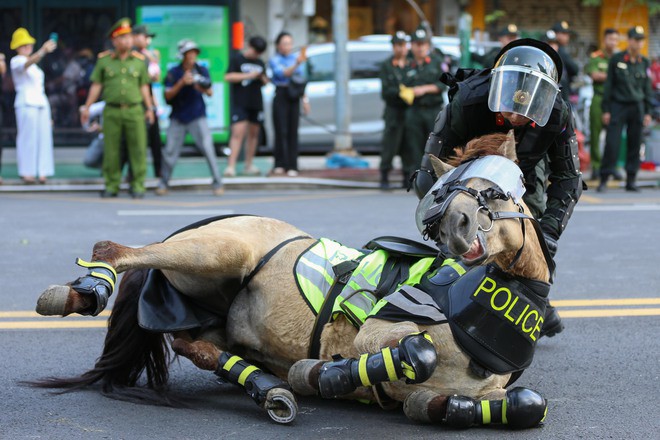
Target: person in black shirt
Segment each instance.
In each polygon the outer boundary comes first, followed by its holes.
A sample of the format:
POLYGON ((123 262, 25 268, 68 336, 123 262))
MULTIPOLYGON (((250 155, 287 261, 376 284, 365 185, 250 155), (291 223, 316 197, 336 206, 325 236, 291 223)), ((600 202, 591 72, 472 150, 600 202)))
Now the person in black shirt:
POLYGON ((268 80, 265 71, 265 64, 260 58, 268 45, 262 37, 256 36, 251 38, 245 51, 237 54, 231 61, 224 79, 231 83, 231 136, 229 144, 231 151, 227 167, 223 175, 230 177, 236 176, 236 163, 244 141, 246 138, 246 146, 245 165, 243 171, 243 175, 260 175, 259 171, 252 163, 256 151, 261 124, 263 120, 263 102, 261 88, 268 80))

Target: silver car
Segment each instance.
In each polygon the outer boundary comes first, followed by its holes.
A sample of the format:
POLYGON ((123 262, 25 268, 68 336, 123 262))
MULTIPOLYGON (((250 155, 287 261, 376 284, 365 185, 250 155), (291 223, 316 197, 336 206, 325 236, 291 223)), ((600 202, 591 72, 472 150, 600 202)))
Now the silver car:
MULTIPOLYGON (((351 112, 350 130, 354 145, 361 151, 368 150, 379 151, 384 124, 382 117, 384 105, 380 95, 381 83, 378 77, 381 63, 392 54, 391 43, 377 43, 352 41, 347 44, 350 74, 349 89, 351 112)), ((334 76, 335 68, 335 43, 325 43, 308 46, 305 67, 308 81, 306 94, 310 101, 311 113, 307 117, 301 114, 299 133, 300 146, 302 151, 329 151, 334 147, 335 117, 335 100, 336 88, 334 76)), ((275 87, 270 83, 263 88, 266 138, 268 145, 272 148, 274 136, 272 117, 272 103, 275 87)))

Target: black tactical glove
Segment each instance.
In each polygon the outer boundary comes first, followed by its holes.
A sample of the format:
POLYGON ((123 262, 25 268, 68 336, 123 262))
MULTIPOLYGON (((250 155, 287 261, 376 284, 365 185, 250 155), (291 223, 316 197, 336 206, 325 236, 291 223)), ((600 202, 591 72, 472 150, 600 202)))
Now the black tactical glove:
POLYGON ((543 236, 551 256, 554 260, 558 247, 558 240, 559 236, 556 231, 552 230, 552 228, 546 225, 542 225, 541 228, 543 232, 543 236))

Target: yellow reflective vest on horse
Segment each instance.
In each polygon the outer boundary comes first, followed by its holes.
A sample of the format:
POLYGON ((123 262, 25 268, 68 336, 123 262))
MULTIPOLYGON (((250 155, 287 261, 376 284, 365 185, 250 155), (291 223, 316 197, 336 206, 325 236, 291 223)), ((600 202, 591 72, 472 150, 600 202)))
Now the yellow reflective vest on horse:
MULTIPOLYGON (((346 275, 351 274, 332 305, 332 320, 336 319, 339 314, 343 314, 357 327, 362 325, 373 308, 381 297, 392 292, 384 292, 380 295, 376 295, 382 275, 390 256, 386 250, 364 251, 347 247, 327 238, 322 238, 299 257, 295 267, 295 276, 300 291, 314 313, 318 315, 331 289, 338 281, 343 273, 338 273, 337 268, 346 267, 346 275)), ((419 259, 409 267, 407 277, 403 280, 398 280, 395 287, 417 284, 423 275, 428 272, 435 258, 430 257, 419 259)))

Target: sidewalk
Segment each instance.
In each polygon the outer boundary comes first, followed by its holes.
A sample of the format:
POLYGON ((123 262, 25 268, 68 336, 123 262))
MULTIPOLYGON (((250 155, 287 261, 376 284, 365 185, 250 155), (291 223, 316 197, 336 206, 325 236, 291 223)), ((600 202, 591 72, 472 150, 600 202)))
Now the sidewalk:
MULTIPOLYGON (((369 189, 378 189, 380 176, 378 166, 381 159, 376 155, 360 156, 369 163, 369 168, 348 168, 330 169, 326 168, 326 155, 310 156, 299 156, 300 175, 296 177, 265 177, 272 168, 273 161, 271 156, 257 156, 254 163, 263 175, 258 177, 243 177, 223 178, 223 183, 228 190, 235 189, 266 188, 288 189, 326 187, 369 189)), ((82 163, 85 147, 55 147, 55 175, 44 185, 24 185, 17 174, 15 148, 4 147, 2 154, 2 161, 0 193, 23 192, 40 192, 101 191, 104 187, 99 170, 87 168, 82 163)), ((179 189, 208 188, 211 182, 208 166, 204 157, 181 157, 176 165, 170 185, 173 190, 179 189)), ((660 184, 660 166, 653 170, 641 170, 638 177, 639 186, 647 188, 658 188, 660 184)), ((390 182, 393 188, 399 187, 402 178, 398 158, 394 165, 397 170, 390 174, 390 182)), ((149 162, 146 186, 149 191, 155 189, 158 182, 153 173, 153 167, 149 162)), ((226 157, 219 157, 218 162, 221 174, 224 170, 228 161, 226 157)), ((624 183, 612 180, 608 186, 615 188, 621 187, 624 183)), ((590 187, 594 189, 598 182, 587 181, 590 187)), ((239 164, 237 171, 242 171, 242 164, 239 164)), ((127 190, 128 186, 123 184, 122 189, 127 190)))

